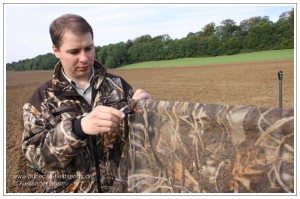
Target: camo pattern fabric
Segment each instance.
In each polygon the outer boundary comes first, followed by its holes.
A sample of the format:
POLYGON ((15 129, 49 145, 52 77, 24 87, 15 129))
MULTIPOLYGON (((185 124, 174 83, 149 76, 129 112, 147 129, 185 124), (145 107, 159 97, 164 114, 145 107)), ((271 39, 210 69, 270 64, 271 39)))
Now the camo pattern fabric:
POLYGON ((164 193, 168 192, 185 193, 189 192, 198 193, 233 193, 294 192, 294 109, 263 108, 246 106, 230 105, 221 105, 181 102, 172 102, 147 100, 136 103, 136 113, 131 116, 129 122, 130 127, 128 161, 128 192, 148 192, 164 193))
MULTIPOLYGON (((47 185, 44 192, 100 192, 111 192, 115 181, 122 182, 127 186, 127 179, 120 179, 118 170, 120 159, 125 145, 128 140, 128 127, 127 120, 116 130, 110 133, 87 136, 83 138, 74 133, 74 120, 81 118, 95 107, 104 103, 101 97, 105 96, 106 102, 115 101, 122 99, 130 100, 132 93, 132 88, 120 77, 107 73, 104 67, 95 60, 94 69, 95 74, 90 83, 93 89, 92 94, 92 103, 90 106, 84 98, 77 93, 75 89, 66 79, 61 72, 62 68, 60 62, 56 65, 54 73, 53 79, 37 89, 31 98, 23 107, 23 113, 24 127, 22 149, 25 155, 28 160, 42 169, 45 173, 47 185), (99 189, 96 172, 98 166, 100 170, 101 182, 101 189, 99 189)), ((128 104, 123 102, 115 105, 112 107, 120 109, 128 104)), ((121 190, 126 192, 126 188, 121 190)))

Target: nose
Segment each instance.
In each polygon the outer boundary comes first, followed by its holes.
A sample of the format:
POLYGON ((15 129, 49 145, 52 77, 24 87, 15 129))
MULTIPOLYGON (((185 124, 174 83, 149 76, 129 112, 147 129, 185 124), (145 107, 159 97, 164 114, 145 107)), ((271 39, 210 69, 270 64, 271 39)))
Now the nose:
POLYGON ((82 51, 79 56, 79 61, 82 62, 86 62, 88 60, 88 56, 87 52, 83 51, 82 51))

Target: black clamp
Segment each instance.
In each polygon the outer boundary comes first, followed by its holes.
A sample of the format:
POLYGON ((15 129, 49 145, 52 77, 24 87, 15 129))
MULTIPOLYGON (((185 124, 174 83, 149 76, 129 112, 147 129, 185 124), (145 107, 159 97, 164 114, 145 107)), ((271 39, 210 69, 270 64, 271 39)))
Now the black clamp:
POLYGON ((109 100, 111 99, 111 96, 102 96, 101 95, 100 100, 102 104, 102 105, 111 107, 111 106, 115 105, 119 103, 124 103, 124 102, 128 105, 121 111, 126 115, 131 114, 136 112, 136 110, 134 104, 135 104, 133 99, 132 101, 132 99, 128 100, 124 98, 117 100, 113 101, 109 100))
POLYGON ((278 79, 281 80, 283 79, 283 73, 284 72, 280 71, 278 73, 278 79))

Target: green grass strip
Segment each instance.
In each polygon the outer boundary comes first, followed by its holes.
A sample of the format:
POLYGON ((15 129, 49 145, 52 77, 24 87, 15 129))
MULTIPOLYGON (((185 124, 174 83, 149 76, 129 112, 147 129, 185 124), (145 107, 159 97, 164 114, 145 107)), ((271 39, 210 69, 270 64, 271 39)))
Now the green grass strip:
POLYGON ((128 69, 141 68, 164 67, 168 67, 189 66, 193 66, 210 65, 219 64, 236 63, 251 62, 260 61, 283 60, 287 60, 294 59, 294 49, 287 49, 283 50, 278 50, 264 51, 248 53, 239 54, 226 56, 221 56, 201 58, 186 58, 170 60, 156 61, 144 62, 133 64, 123 66, 117 69, 128 69))

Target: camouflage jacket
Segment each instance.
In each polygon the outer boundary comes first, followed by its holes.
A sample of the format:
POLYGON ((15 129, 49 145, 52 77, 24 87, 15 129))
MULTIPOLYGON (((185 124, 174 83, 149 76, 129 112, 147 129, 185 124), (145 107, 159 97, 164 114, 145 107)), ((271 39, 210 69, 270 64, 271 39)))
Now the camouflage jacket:
POLYGON ((53 79, 38 88, 23 108, 24 130, 22 140, 22 149, 27 159, 45 171, 45 179, 47 186, 44 192, 125 192, 127 183, 126 175, 119 171, 119 165, 123 150, 128 140, 128 122, 126 117, 124 123, 116 130, 110 133, 94 135, 87 135, 83 133, 80 123, 81 118, 92 110, 96 106, 123 99, 124 102, 117 103, 112 107, 119 109, 127 105, 126 101, 130 99, 133 93, 131 86, 124 80, 120 77, 107 73, 106 70, 99 62, 95 61, 94 66, 95 74, 91 81, 92 91, 92 103, 90 106, 83 97, 78 94, 73 86, 66 80, 61 71, 62 66, 59 62, 56 66, 54 72, 53 79))

